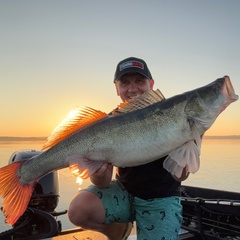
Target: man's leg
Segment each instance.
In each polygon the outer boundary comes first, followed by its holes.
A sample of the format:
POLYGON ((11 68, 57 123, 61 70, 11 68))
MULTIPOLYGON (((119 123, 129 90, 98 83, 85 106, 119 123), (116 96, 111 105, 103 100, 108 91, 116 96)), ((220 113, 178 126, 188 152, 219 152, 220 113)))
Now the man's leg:
POLYGON ((81 191, 79 194, 74 197, 70 205, 68 213, 69 218, 71 222, 75 225, 83 227, 85 229, 89 229, 97 231, 102 233, 107 236, 111 240, 122 240, 126 232, 130 230, 127 223, 131 221, 132 214, 131 205, 129 201, 129 197, 127 192, 120 185, 113 182, 109 188, 103 189, 99 189, 94 186, 90 186, 88 190, 81 191))
POLYGON ((137 198, 134 199, 134 204, 136 211, 136 219, 137 231, 138 239, 143 239, 150 240, 154 239, 177 240, 178 238, 178 233, 181 226, 182 216, 182 208, 179 197, 170 197, 166 198, 158 199, 145 200, 137 198))

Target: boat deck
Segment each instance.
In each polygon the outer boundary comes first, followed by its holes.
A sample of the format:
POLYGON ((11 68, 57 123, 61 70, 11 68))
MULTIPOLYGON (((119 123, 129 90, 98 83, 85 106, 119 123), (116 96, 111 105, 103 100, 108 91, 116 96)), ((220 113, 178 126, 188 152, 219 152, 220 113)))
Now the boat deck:
POLYGON ((86 230, 84 231, 77 232, 73 233, 69 233, 67 234, 57 236, 52 238, 54 240, 71 240, 69 239, 76 240, 106 240, 106 236, 105 236, 102 234, 97 232, 86 230))
MULTIPOLYGON (((61 234, 61 235, 46 239, 47 240, 85 240, 105 240, 107 239, 106 236, 100 233, 94 231, 77 229, 73 229, 71 230, 62 231, 61 234)), ((131 236, 129 236, 128 240, 136 240, 135 228, 134 230, 134 227, 131 233, 131 236)))
MULTIPOLYGON (((78 229, 76 229, 78 228, 70 230, 62 231, 61 235, 46 239, 47 240, 89 240, 104 240, 108 239, 102 234, 94 231, 78 229)), ((180 231, 179 240, 189 239, 192 238, 193 235, 182 229, 180 231)), ((134 226, 130 236, 129 235, 128 240, 137 240, 136 231, 136 230, 134 226)))

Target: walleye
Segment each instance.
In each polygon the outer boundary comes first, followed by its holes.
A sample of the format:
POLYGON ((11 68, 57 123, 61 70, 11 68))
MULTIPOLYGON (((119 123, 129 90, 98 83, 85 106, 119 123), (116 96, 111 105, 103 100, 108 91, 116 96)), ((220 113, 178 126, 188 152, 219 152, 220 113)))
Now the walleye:
MULTIPOLYGON (((168 155, 163 165, 172 175, 181 176, 183 167, 187 166, 189 172, 195 173, 199 167, 199 161, 201 137, 211 126, 219 114, 231 103, 239 99, 235 93, 229 77, 225 76, 203 87, 166 99, 160 93, 155 103, 142 95, 113 111, 111 115, 89 108, 82 108, 77 118, 73 118, 71 123, 63 122, 52 135, 45 146, 47 150, 32 159, 13 163, 0 169, 0 194, 3 198, 3 210, 7 223, 14 224, 24 212, 31 197, 32 192, 37 180, 52 171, 70 166, 77 167, 81 177, 86 178, 101 167, 103 163, 107 162, 119 167, 130 167, 148 163, 168 155)), ((151 96, 157 93, 153 92, 151 96)))

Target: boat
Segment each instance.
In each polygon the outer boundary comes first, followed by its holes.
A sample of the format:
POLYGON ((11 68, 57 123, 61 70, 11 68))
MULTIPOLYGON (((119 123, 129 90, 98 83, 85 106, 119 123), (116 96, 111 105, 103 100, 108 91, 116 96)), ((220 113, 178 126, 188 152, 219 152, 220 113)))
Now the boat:
MULTIPOLYGON (((240 240, 240 193, 220 190, 188 186, 182 185, 180 188, 181 200, 183 208, 183 222, 179 234, 179 239, 220 240, 240 240)), ((57 239, 91 239, 102 240, 107 238, 101 234, 93 231, 85 230, 81 228, 62 230, 62 226, 61 221, 57 220, 57 217, 67 213, 66 210, 59 212, 55 212, 59 199, 59 189, 58 176, 57 172, 52 172, 40 179, 35 188, 28 206, 25 212, 12 227, 11 229, 0 233, 0 240, 16 240, 57 239)), ((13 153, 9 160, 9 164, 24 159, 28 159, 41 153, 41 151, 29 150, 21 150, 13 153)), ((136 240, 136 231, 134 228, 128 240, 136 240)))
POLYGON ((183 206, 183 218, 182 229, 186 230, 194 236, 194 239, 240 239, 240 193, 234 192, 211 189, 187 186, 181 186, 180 190, 181 194, 181 202, 183 206))

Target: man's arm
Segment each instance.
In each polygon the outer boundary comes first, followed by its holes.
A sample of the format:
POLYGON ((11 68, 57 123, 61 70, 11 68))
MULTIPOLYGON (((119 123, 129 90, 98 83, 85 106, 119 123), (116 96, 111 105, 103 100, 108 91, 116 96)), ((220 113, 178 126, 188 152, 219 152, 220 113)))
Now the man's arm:
POLYGON ((108 187, 111 181, 112 177, 113 169, 113 165, 109 164, 110 163, 106 163, 91 176, 90 177, 91 182, 95 185, 100 188, 103 188, 108 187))

